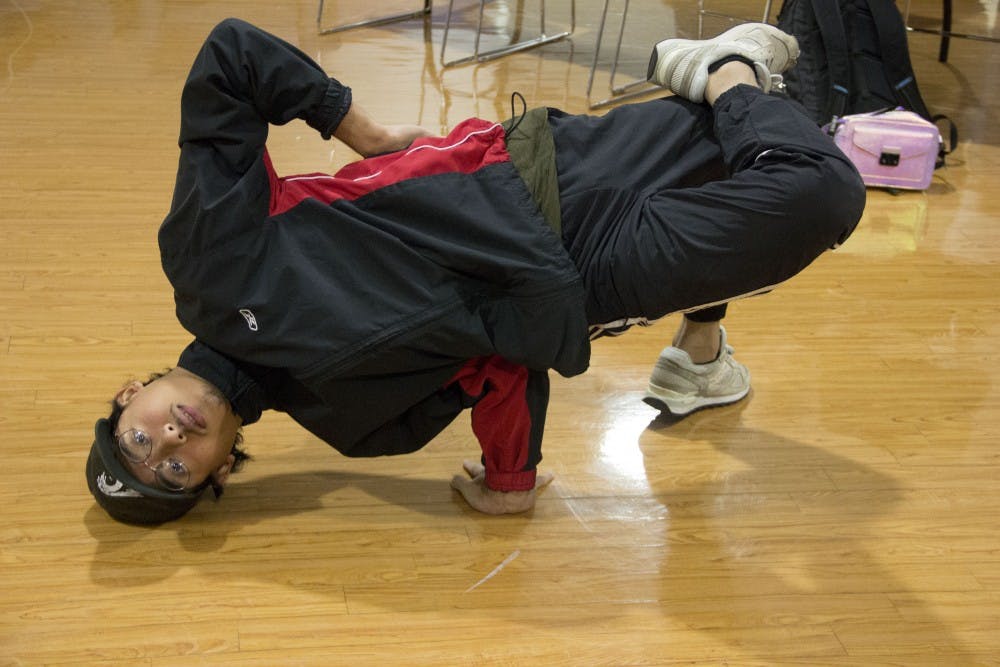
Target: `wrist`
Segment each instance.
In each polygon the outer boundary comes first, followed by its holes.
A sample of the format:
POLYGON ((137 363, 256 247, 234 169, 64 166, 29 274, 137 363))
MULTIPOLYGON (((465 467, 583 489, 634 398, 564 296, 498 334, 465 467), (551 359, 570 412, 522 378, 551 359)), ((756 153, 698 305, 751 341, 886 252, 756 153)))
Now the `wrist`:
POLYGON ((349 110, 342 120, 334 135, 338 139, 363 156, 374 155, 384 151, 390 140, 387 128, 374 120, 362 109, 353 103, 349 110))

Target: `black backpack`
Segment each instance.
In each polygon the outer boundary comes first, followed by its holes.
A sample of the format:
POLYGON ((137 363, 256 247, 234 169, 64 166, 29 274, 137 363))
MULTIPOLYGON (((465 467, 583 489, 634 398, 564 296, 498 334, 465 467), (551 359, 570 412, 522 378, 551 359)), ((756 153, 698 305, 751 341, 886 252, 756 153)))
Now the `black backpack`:
POLYGON ((946 116, 931 114, 920 94, 910 60, 905 25, 893 0, 785 0, 778 15, 777 27, 797 38, 801 53, 796 65, 784 74, 787 95, 803 105, 814 121, 823 126, 839 116, 903 107, 934 123, 945 119, 950 125, 950 148, 941 150, 938 167, 943 165, 944 155, 952 151, 957 141, 957 129, 946 116))

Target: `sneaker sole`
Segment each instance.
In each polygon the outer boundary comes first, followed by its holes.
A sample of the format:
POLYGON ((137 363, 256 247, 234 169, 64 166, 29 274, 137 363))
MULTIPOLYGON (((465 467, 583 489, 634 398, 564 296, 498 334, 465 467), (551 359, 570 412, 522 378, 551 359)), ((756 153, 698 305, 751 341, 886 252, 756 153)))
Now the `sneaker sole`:
POLYGON ((713 407, 719 407, 738 402, 747 396, 749 392, 749 387, 739 392, 728 395, 712 397, 705 397, 685 395, 662 388, 655 385, 649 384, 645 395, 642 400, 649 405, 659 410, 668 412, 676 416, 684 416, 698 410, 713 407))

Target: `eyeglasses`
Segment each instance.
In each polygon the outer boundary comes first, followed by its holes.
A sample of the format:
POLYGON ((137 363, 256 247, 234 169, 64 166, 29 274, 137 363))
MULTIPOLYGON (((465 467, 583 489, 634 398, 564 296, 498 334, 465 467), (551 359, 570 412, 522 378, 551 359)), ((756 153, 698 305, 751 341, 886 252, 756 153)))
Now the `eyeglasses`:
POLYGON ((154 472, 157 482, 164 488, 171 491, 185 491, 190 478, 190 472, 187 467, 182 461, 172 458, 167 459, 154 466, 148 465, 148 460, 152 453, 153 441, 149 435, 139 429, 131 429, 116 436, 119 450, 124 457, 134 463, 141 463, 154 472))

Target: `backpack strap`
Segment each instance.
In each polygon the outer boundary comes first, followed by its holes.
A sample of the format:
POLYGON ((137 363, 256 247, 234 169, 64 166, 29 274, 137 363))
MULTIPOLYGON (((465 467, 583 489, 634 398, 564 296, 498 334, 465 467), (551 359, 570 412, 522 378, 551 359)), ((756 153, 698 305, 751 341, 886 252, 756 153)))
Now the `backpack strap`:
MULTIPOLYGON (((850 88, 850 71, 848 45, 839 3, 828 0, 810 0, 816 22, 820 30, 827 57, 831 87, 827 109, 833 120, 843 115, 846 111, 850 88)), ((831 123, 831 129, 836 124, 831 123)))
POLYGON ((879 44, 879 52, 886 55, 883 60, 885 70, 901 104, 927 120, 932 120, 931 115, 919 92, 909 56, 907 36, 903 19, 892 0, 860 0, 869 10, 874 20, 879 44))
POLYGON ((942 143, 942 145, 939 150, 938 157, 935 164, 935 169, 945 166, 945 160, 946 156, 954 151, 958 142, 958 131, 956 125, 948 116, 941 114, 936 114, 931 117, 931 121, 936 125, 942 121, 946 121, 949 126, 949 134, 948 132, 949 141, 947 146, 942 143))

